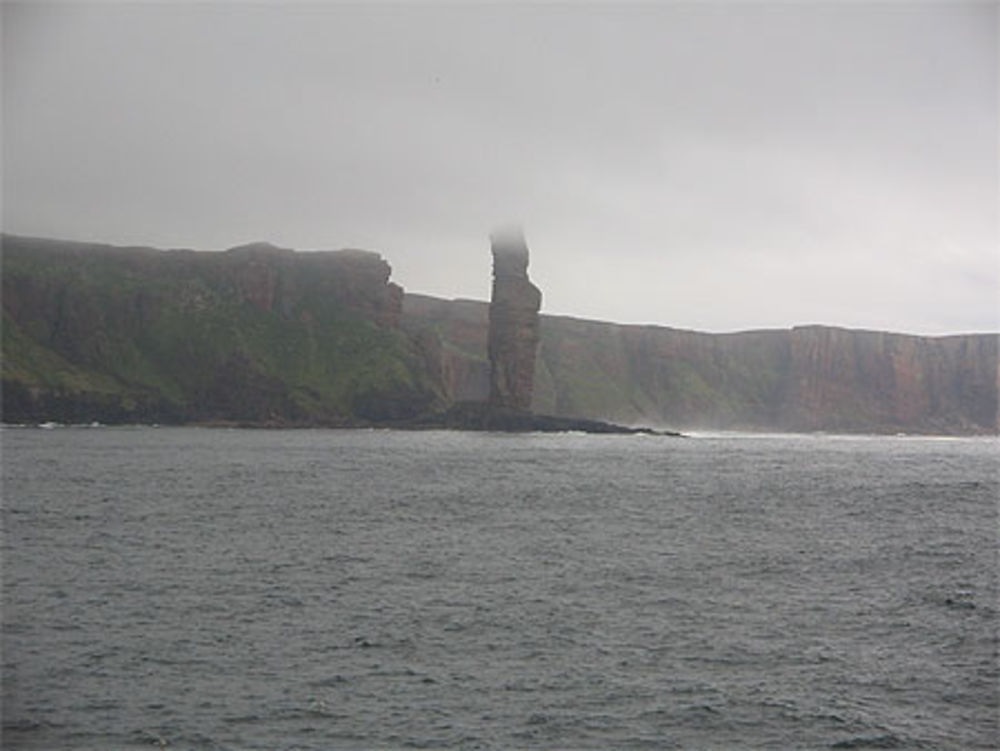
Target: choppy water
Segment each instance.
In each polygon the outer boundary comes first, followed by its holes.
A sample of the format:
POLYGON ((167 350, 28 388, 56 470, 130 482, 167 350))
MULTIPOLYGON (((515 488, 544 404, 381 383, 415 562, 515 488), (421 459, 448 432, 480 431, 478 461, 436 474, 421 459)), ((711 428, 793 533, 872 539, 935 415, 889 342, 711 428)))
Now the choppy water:
POLYGON ((99 429, 3 429, 3 747, 37 749, 324 749, 465 748, 469 749, 994 748, 998 737, 997 599, 998 447, 997 440, 707 436, 685 439, 613 436, 103 428, 99 429))

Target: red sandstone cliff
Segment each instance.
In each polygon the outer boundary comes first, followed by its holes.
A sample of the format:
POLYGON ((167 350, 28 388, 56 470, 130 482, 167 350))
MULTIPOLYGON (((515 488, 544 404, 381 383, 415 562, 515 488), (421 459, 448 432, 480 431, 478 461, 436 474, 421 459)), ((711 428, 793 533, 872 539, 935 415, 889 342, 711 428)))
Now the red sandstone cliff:
POLYGON ((780 425, 799 430, 834 430, 882 426, 924 432, 970 432, 998 427, 997 406, 998 375, 996 335, 925 337, 814 326, 794 328, 788 335, 788 377, 778 417, 780 425))
POLYGON ((306 253, 276 247, 267 243, 255 243, 229 249, 225 254, 229 263, 229 272, 241 298, 263 311, 288 313, 300 303, 305 290, 320 284, 322 291, 347 311, 390 328, 399 326, 403 293, 401 286, 389 281, 392 268, 378 253, 360 250, 313 251, 306 253))
MULTIPOLYGON (((541 316, 540 345, 535 371, 533 409, 540 413, 679 428, 963 434, 994 433, 998 431, 998 335, 990 334, 926 337, 815 326, 724 334, 710 334, 653 326, 627 326, 561 317, 541 316)), ((468 301, 456 303, 408 294, 404 299, 404 327, 435 332, 440 372, 452 375, 442 383, 446 394, 453 399, 485 399, 489 390, 485 360, 487 305, 468 301)))

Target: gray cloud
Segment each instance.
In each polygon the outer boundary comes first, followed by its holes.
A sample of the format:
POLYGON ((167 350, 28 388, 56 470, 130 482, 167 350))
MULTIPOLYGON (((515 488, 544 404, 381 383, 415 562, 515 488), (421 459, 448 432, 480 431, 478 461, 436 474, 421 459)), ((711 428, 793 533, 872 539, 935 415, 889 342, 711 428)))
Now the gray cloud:
POLYGON ((489 288, 488 232, 500 222, 523 224, 547 312, 720 331, 813 322, 930 333, 998 329, 997 6, 990 4, 681 4, 602 5, 88 4, 3 4, 3 8, 3 120, 4 230, 121 243, 220 248, 259 238, 298 248, 357 246, 379 250, 393 263, 395 279, 414 292, 486 298, 489 288))

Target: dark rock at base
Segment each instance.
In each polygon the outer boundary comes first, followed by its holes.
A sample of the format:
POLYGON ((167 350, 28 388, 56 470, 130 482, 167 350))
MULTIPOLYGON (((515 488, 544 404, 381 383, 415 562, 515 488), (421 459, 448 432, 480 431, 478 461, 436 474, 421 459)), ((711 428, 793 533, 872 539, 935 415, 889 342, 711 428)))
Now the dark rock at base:
POLYGON ((529 432, 580 432, 592 434, 614 434, 633 435, 640 434, 666 436, 682 436, 676 432, 641 427, 637 428, 618 425, 601 421, 534 414, 530 412, 498 408, 482 402, 461 402, 454 405, 444 412, 431 415, 412 422, 392 426, 413 429, 443 429, 518 433, 529 432))

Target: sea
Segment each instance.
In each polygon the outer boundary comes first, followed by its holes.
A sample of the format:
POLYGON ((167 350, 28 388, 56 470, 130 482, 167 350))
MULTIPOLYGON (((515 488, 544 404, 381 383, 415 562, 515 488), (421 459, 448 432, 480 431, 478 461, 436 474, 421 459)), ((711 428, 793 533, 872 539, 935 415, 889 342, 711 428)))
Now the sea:
POLYGON ((998 748, 998 516, 1000 444, 996 438, 701 434, 684 437, 393 431, 50 426, 46 429, 5 427, 2 438, 2 745, 3 749, 239 751, 411 749, 993 749, 998 748))

